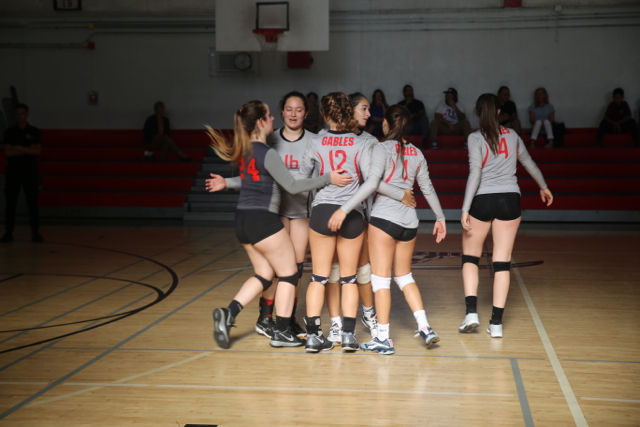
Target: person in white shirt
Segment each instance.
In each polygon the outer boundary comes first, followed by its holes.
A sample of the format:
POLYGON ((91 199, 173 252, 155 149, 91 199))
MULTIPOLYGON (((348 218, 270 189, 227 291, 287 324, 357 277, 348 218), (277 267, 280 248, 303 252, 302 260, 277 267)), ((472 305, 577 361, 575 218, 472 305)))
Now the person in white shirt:
POLYGON ((458 104, 458 94, 456 88, 450 88, 444 91, 445 96, 445 100, 438 104, 435 111, 435 118, 431 125, 431 140, 432 148, 437 148, 437 139, 438 135, 464 135, 465 141, 465 147, 468 136, 471 132, 470 124, 466 117, 463 107, 458 104))

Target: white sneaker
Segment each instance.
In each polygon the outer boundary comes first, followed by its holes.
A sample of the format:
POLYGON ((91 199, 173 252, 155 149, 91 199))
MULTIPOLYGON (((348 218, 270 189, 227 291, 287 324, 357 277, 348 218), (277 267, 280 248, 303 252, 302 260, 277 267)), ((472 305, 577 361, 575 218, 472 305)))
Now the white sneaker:
POLYGON ((476 313, 470 313, 465 316, 465 318, 459 328, 459 332, 462 333, 467 332, 471 332, 480 325, 479 323, 478 314, 476 313))
POLYGON ((492 338, 502 338, 503 336, 502 324, 498 325, 489 324, 488 328, 487 329, 487 333, 489 333, 492 338))
POLYGON ((343 328, 339 327, 337 323, 333 323, 331 327, 330 326, 329 334, 327 338, 330 341, 337 345, 341 345, 342 344, 342 340, 343 328))
POLYGON ((363 324, 370 332, 372 338, 376 338, 378 334, 377 327, 378 323, 377 320, 377 316, 378 315, 374 314, 370 317, 363 313, 361 320, 363 324))

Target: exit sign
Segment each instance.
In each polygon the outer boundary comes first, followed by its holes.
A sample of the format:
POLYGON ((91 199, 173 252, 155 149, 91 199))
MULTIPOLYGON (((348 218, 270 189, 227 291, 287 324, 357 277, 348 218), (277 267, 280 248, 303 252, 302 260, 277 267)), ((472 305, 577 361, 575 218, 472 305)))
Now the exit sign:
POLYGON ((55 10, 66 11, 80 11, 81 9, 81 0, 54 0, 54 8, 55 10))

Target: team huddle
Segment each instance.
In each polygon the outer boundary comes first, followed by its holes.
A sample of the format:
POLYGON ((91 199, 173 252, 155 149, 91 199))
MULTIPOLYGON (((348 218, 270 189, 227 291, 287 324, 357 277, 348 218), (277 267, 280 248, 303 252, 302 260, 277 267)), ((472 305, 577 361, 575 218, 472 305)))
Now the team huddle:
MULTIPOLYGON (((213 173, 205 185, 210 192, 230 188, 241 189, 235 218, 236 234, 250 258, 256 275, 245 282, 228 307, 214 309, 214 339, 221 348, 230 348, 229 332, 241 310, 260 294, 260 312, 255 331, 269 338, 272 347, 304 347, 307 352, 326 351, 339 344, 343 351, 376 351, 380 354, 393 354, 395 350, 390 335, 391 284, 392 278, 402 292, 416 320, 418 332, 428 348, 441 339, 428 322, 419 289, 411 273, 411 266, 419 222, 415 209, 416 202, 412 191, 416 182, 436 218, 433 234, 439 244, 447 234, 444 214, 429 176, 427 163, 421 151, 403 138, 411 119, 409 111, 404 106, 394 105, 386 110, 382 125, 384 136, 381 141, 362 130, 370 117, 368 100, 361 94, 330 93, 322 98, 320 110, 330 129, 316 135, 304 129, 303 122, 309 109, 304 94, 291 91, 279 104, 285 126, 275 132, 269 107, 261 101, 247 102, 234 114, 234 141, 228 141, 208 127, 214 151, 221 158, 237 165, 240 176, 226 179, 213 173), (295 318, 307 245, 311 250, 312 272, 306 295, 306 314, 303 328, 295 318), (371 341, 358 343, 355 330, 359 303, 363 305, 361 321, 371 334, 371 341), (328 335, 323 333, 320 315, 326 301, 331 320, 328 335), (273 307, 277 305, 277 318, 273 320, 273 307)), ((539 186, 542 200, 549 206, 554 198, 518 134, 498 124, 499 102, 495 95, 485 94, 478 99, 475 110, 480 120, 480 129, 470 135, 468 144, 470 169, 462 211, 462 269, 467 313, 458 331, 468 333, 480 325, 477 312, 478 265, 484 241, 491 228, 493 235, 493 269, 495 273, 492 314, 487 331, 494 338, 502 337, 502 317, 509 286, 511 253, 520 221, 520 193, 516 177, 517 160, 521 162, 539 186)))

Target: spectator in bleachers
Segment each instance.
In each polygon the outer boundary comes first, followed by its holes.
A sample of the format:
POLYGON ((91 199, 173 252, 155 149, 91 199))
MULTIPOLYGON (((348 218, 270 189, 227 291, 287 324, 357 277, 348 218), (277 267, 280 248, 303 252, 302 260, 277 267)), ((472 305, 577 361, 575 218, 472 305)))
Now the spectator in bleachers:
POLYGON ((15 223, 15 215, 21 186, 23 187, 26 198, 33 242, 44 242, 39 232, 38 185, 37 156, 41 154, 42 142, 40 130, 28 123, 29 107, 24 104, 18 104, 15 109, 16 124, 5 131, 4 136, 4 148, 7 159, 5 175, 5 194, 6 200, 5 223, 5 234, 0 238, 0 242, 5 243, 12 242, 15 223))
POLYGON ((530 121, 533 126, 531 137, 531 143, 530 147, 534 148, 537 138, 543 124, 548 142, 545 148, 552 148, 553 146, 554 137, 552 127, 555 120, 555 109, 549 102, 548 94, 545 88, 541 87, 534 91, 534 103, 529 108, 529 113, 530 121))
POLYGON ((150 150, 161 149, 161 162, 167 161, 168 152, 170 151, 177 155, 181 160, 186 161, 190 160, 191 156, 181 152, 175 143, 170 137, 170 126, 168 118, 164 116, 165 110, 165 106, 163 102, 156 102, 154 106, 155 113, 146 119, 143 130, 144 138, 144 143, 146 151, 144 160, 153 160, 153 154, 150 150))
POLYGON ((314 133, 318 133, 323 127, 323 121, 318 106, 318 97, 316 93, 312 92, 307 94, 307 98, 309 109, 306 116, 304 120, 304 128, 309 131, 314 133))
POLYGON ((437 135, 464 135, 465 143, 465 147, 467 144, 467 139, 471 131, 470 124, 466 117, 463 107, 458 104, 458 94, 456 88, 450 88, 444 91, 445 96, 445 100, 439 103, 436 108, 435 115, 435 119, 431 125, 431 140, 433 148, 437 148, 437 135))
POLYGON ((631 110, 628 104, 624 99, 624 92, 622 88, 616 88, 613 92, 613 101, 609 104, 604 117, 600 124, 597 135, 597 146, 600 146, 605 133, 622 133, 631 132, 634 142, 636 147, 640 146, 639 141, 638 128, 636 123, 632 116, 631 110))
POLYGON ((421 135, 423 140, 423 147, 427 148, 427 144, 429 133, 429 121, 426 114, 426 110, 424 104, 420 101, 415 99, 413 89, 411 85, 404 85, 403 92, 404 100, 398 103, 398 104, 406 107, 410 113, 411 121, 405 132, 408 135, 421 135))
POLYGON ((371 99, 372 99, 371 105, 369 110, 371 115, 367 122, 366 131, 372 135, 378 137, 384 136, 382 125, 386 111, 389 107, 386 101, 384 94, 380 89, 376 89, 373 94, 371 99))
POLYGON ((515 130, 519 136, 521 133, 521 123, 518 117, 517 109, 515 103, 510 100, 510 88, 503 86, 498 89, 498 97, 501 104, 500 113, 498 120, 501 126, 515 130))

